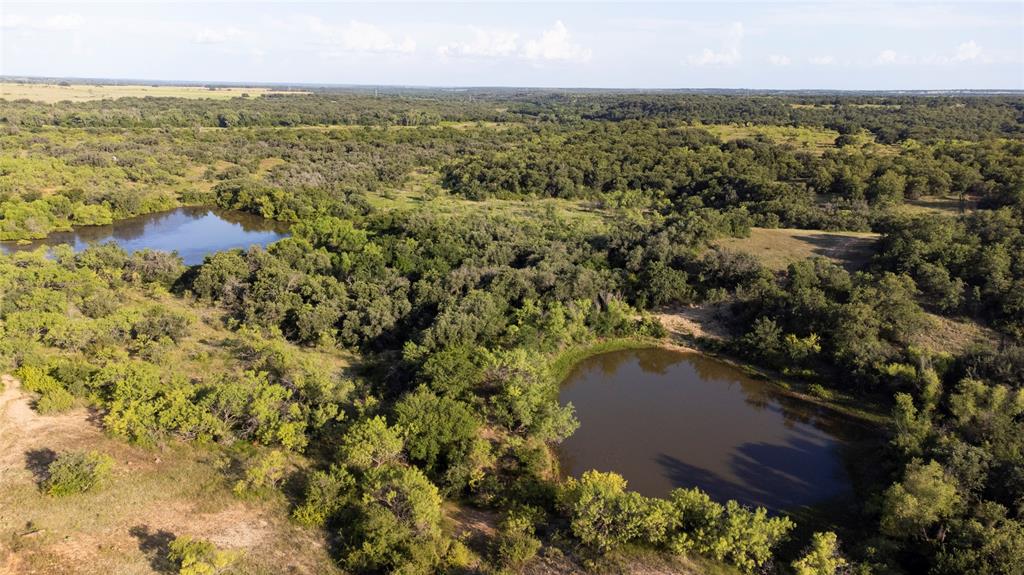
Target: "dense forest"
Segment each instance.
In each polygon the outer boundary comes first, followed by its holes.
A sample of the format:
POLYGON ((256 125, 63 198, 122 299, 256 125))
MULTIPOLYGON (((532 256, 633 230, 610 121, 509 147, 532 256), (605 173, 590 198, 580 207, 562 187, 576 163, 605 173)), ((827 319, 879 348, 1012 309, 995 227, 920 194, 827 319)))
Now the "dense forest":
MULTIPOLYGON (((536 570, 630 571, 634 562, 667 561, 683 572, 838 574, 1024 574, 1024 99, 1018 96, 835 95, 543 92, 511 90, 382 94, 332 92, 210 100, 127 98, 77 103, 0 102, 0 240, 27 240, 190 204, 240 210, 291 224, 291 236, 267 247, 216 253, 188 268, 177 254, 98 244, 76 253, 70 247, 0 256, 0 359, 44 415, 88 407, 108 436, 153 452, 175 448, 218 453, 217 479, 243 501, 282 501, 295 525, 324 539, 335 567, 351 573, 515 572, 536 570), (656 345, 674 339, 658 315, 676 309, 712 309, 727 333, 721 338, 682 335, 683 343, 755 368, 770 380, 828 408, 859 413, 871 432, 854 467, 857 508, 841 514, 779 515, 679 487, 666 498, 641 496, 614 472, 564 477, 553 449, 579 426, 571 406, 558 403, 559 383, 572 360, 618 345, 656 345), (861 232, 874 239, 863 261, 798 256, 778 268, 722 242, 746 242, 759 230, 861 232), (495 518, 485 542, 464 540, 451 526, 452 507, 495 518), (978 338, 928 337, 937 325, 956 326, 978 338)), ((62 455, 51 464, 40 498, 98 490, 119 461, 101 452, 62 455)), ((258 572, 259 566, 205 541, 178 537, 167 559, 183 573, 258 572)))

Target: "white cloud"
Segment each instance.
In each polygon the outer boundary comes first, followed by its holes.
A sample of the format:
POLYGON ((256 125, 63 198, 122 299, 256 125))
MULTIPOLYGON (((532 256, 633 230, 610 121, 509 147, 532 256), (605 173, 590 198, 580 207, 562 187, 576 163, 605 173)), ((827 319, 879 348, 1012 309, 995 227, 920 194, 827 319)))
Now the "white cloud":
POLYGON ((307 20, 309 30, 330 48, 323 55, 334 56, 343 53, 414 53, 417 45, 411 37, 406 36, 399 40, 387 31, 375 25, 354 20, 350 20, 346 25, 337 26, 324 23, 322 19, 314 17, 307 20))
POLYGON ((28 25, 28 21, 25 17, 15 14, 6 14, 0 13, 0 29, 14 29, 26 27, 28 25))
POLYGON ((559 19, 551 29, 544 31, 539 39, 531 40, 526 43, 521 53, 523 57, 532 60, 565 61, 585 62, 590 60, 593 51, 578 44, 573 44, 571 36, 565 25, 559 19))
POLYGON ((894 50, 886 49, 879 53, 876 57, 874 61, 877 64, 882 65, 886 65, 895 64, 898 58, 898 54, 894 50))
POLYGON ((813 56, 808 58, 808 62, 814 65, 825 66, 831 65, 835 63, 835 57, 828 55, 824 55, 820 56, 813 56))
POLYGON ((197 31, 194 37, 194 42, 202 44, 221 44, 238 37, 242 34, 241 30, 234 27, 229 27, 221 29, 215 29, 207 28, 197 31))
POLYGON ((0 29, 27 29, 57 31, 69 31, 81 29, 83 23, 83 19, 80 15, 72 13, 58 13, 44 19, 30 19, 20 15, 14 14, 0 14, 0 29))
POLYGON ((952 60, 955 62, 964 62, 976 60, 982 56, 982 48, 974 41, 973 40, 960 44, 957 48, 952 60))
POLYGON ((1019 27, 1019 20, 1001 18, 987 14, 984 10, 972 9, 971 2, 899 2, 873 3, 870 10, 865 10, 858 2, 841 1, 837 2, 819 2, 812 5, 800 3, 784 3, 763 21, 767 24, 799 28, 809 28, 829 26, 869 26, 873 28, 912 30, 940 30, 944 29, 961 30, 967 28, 1010 28, 1019 27))
POLYGON ((474 26, 470 28, 474 38, 467 42, 454 42, 442 45, 437 48, 437 52, 442 56, 489 57, 503 57, 513 55, 517 51, 519 34, 505 30, 485 29, 474 26))
POLYGON ((791 58, 787 56, 783 55, 779 55, 768 55, 768 61, 771 65, 783 67, 784 66, 789 66, 791 63, 791 58))
POLYGON ((700 54, 688 56, 687 61, 692 66, 730 66, 739 63, 742 59, 741 48, 744 35, 743 23, 735 22, 725 29, 722 35, 722 48, 717 51, 710 48, 704 48, 700 54))
POLYGON ((67 31, 79 29, 82 25, 83 21, 80 15, 68 13, 56 14, 46 19, 41 23, 40 27, 44 29, 58 31, 67 31))

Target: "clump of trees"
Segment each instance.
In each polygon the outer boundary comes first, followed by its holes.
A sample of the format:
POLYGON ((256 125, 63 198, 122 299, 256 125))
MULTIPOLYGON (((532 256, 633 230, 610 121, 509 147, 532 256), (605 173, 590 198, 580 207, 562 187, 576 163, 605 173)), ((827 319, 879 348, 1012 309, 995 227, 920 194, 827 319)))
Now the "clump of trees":
POLYGON ((579 479, 569 478, 562 492, 561 500, 570 521, 570 528, 583 544, 603 554, 629 543, 654 546, 682 555, 695 553, 730 563, 745 572, 753 572, 771 561, 773 549, 785 539, 795 524, 787 517, 769 517, 765 509, 750 510, 731 500, 724 507, 696 488, 674 490, 667 499, 649 498, 626 489, 627 483, 620 475, 610 472, 587 471, 579 479))

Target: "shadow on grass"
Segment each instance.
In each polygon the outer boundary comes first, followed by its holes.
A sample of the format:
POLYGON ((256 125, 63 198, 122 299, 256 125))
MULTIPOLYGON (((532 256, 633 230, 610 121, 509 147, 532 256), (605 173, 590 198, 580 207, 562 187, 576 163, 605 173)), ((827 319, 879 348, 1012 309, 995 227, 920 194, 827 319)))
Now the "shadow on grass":
POLYGON ((166 530, 151 531, 149 525, 139 525, 129 529, 129 534, 139 541, 138 546, 149 562, 152 569, 158 573, 165 574, 172 574, 178 572, 177 566, 168 557, 170 543, 176 538, 174 534, 166 530))
POLYGON ((822 233, 804 236, 797 236, 796 239, 814 246, 812 250, 814 254, 831 259, 842 265, 848 271, 852 273, 866 266, 877 249, 877 239, 869 237, 846 236, 822 233))
POLYGON ((49 478, 49 467, 56 459, 58 454, 54 450, 47 448, 40 448, 38 449, 32 449, 25 452, 25 468, 33 474, 33 479, 37 485, 42 486, 45 481, 49 478))

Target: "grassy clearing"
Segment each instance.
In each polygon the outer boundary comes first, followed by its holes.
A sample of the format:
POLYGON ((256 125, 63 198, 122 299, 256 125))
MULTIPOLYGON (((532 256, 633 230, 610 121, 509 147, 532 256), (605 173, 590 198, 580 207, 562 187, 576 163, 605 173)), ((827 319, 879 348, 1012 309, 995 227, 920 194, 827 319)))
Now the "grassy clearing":
POLYGON ((366 198, 372 207, 383 210, 413 210, 427 208, 433 213, 457 216, 478 213, 494 217, 533 219, 557 219, 567 225, 578 226, 586 230, 597 231, 603 228, 607 212, 592 206, 586 201, 555 198, 539 198, 526 201, 490 198, 485 201, 476 201, 449 194, 441 189, 438 175, 432 172, 416 171, 411 174, 402 188, 368 193, 366 198))
POLYGON ((773 143, 787 143, 797 148, 804 149, 819 155, 832 148, 839 133, 834 130, 820 128, 760 125, 717 124, 700 126, 725 141, 729 141, 760 136, 768 137, 773 143))
POLYGON ((867 263, 874 251, 874 243, 880 235, 874 233, 860 232, 828 232, 815 230, 752 228, 749 238, 727 238, 716 242, 719 247, 749 254, 756 257, 769 269, 782 270, 792 263, 816 256, 826 257, 850 270, 857 269, 867 263))
POLYGON ((973 202, 969 201, 965 201, 962 206, 960 198, 949 196, 951 197, 924 197, 913 200, 908 200, 898 208, 901 212, 915 215, 920 214, 933 214, 949 216, 958 216, 961 212, 961 208, 970 210, 973 206, 973 202))
POLYGON ((240 97, 247 93, 250 97, 257 97, 266 94, 294 94, 303 92, 285 91, 254 87, 222 87, 214 89, 195 86, 169 86, 75 84, 67 85, 5 82, 0 84, 0 99, 14 100, 25 99, 50 103, 54 103, 67 100, 75 102, 130 97, 170 97, 196 99, 215 99, 219 100, 240 97))
POLYGON ((926 317, 928 325, 914 336, 912 343, 916 346, 926 349, 935 353, 944 353, 960 354, 975 346, 988 346, 995 347, 999 340, 999 335, 993 330, 969 319, 953 319, 936 314, 928 313, 926 317))

